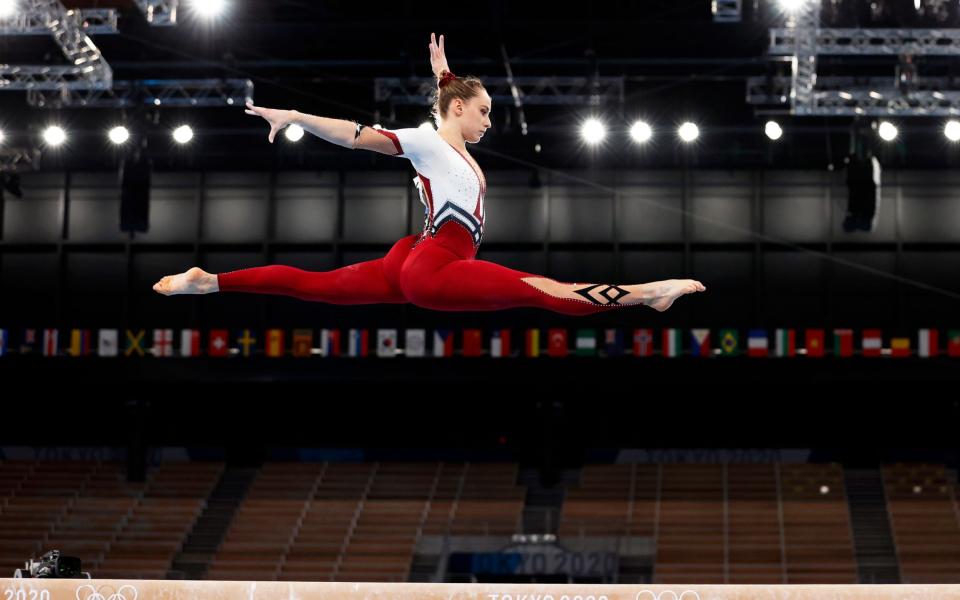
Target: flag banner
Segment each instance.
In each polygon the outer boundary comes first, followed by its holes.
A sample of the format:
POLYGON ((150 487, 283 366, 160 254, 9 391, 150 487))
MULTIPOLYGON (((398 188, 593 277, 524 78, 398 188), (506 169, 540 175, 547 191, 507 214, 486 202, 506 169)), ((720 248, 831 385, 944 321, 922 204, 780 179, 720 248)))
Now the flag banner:
POLYGON ((208 356, 215 357, 225 357, 229 355, 229 330, 223 329, 214 329, 209 332, 208 356))
POLYGON ((637 357, 648 357, 654 355, 654 338, 653 329, 647 328, 639 328, 634 330, 633 339, 633 354, 637 357))
POLYGON ((882 333, 880 329, 864 329, 862 333, 862 356, 867 357, 877 357, 881 356, 882 346, 882 333))
POLYGON ((822 329, 807 329, 805 332, 805 349, 807 357, 824 357, 825 353, 825 331, 822 329))
POLYGON ((525 357, 539 357, 540 353, 540 329, 532 328, 525 331, 525 357))
POLYGON ((266 329, 265 335, 266 337, 264 355, 273 358, 279 357, 283 357, 285 353, 285 330, 277 328, 266 329))
POLYGON ((604 329, 603 354, 608 357, 619 356, 625 355, 626 351, 623 331, 620 329, 604 329))
POLYGON ((938 329, 920 329, 918 333, 918 356, 925 358, 934 357, 938 355, 938 329))
POLYGON ((511 342, 510 329, 497 329, 492 331, 490 341, 490 357, 511 357, 511 342))
POLYGON ((575 355, 580 356, 597 356, 596 329, 577 329, 575 343, 575 355))
POLYGON ((294 328, 292 338, 292 348, 291 355, 296 358, 310 358, 313 354, 313 348, 314 332, 312 328, 294 328))
POLYGON ((960 356, 960 330, 948 330, 947 339, 947 355, 950 357, 956 357, 960 356))
POLYGON ((551 357, 564 357, 568 356, 568 331, 564 328, 550 328, 548 331, 548 339, 547 354, 551 357))
POLYGON ((30 354, 36 351, 37 342, 36 329, 32 328, 24 329, 21 337, 20 354, 30 354))
POLYGON ((764 329, 752 329, 748 331, 748 357, 768 357, 768 345, 769 343, 767 331, 764 329))
POLYGON ((463 350, 462 355, 466 357, 478 357, 482 355, 482 329, 471 328, 463 330, 463 350))
POLYGON ((405 332, 405 345, 404 352, 405 356, 417 358, 425 357, 426 353, 426 329, 407 329, 405 332))
POLYGON ((452 357, 454 354, 454 332, 450 329, 436 329, 434 333, 433 342, 433 357, 452 357))
POLYGON ((180 355, 183 357, 195 357, 200 355, 200 329, 182 329, 181 334, 180 355))
POLYGON ((775 352, 777 357, 795 357, 796 353, 796 337, 794 329, 782 329, 776 329, 776 343, 775 352))
POLYGON ((325 328, 321 330, 321 341, 322 355, 325 357, 337 357, 341 356, 340 331, 338 328, 330 329, 325 328))
POLYGON ((135 333, 129 329, 125 329, 126 340, 126 344, 124 352, 124 356, 131 356, 136 355, 141 357, 145 355, 145 351, 143 347, 144 338, 146 333, 144 329, 139 330, 135 333))
POLYGON ((853 357, 853 330, 848 328, 834 329, 834 356, 847 357, 853 357))
POLYGON ((741 352, 739 345, 739 332, 735 329, 721 329, 718 334, 718 338, 721 352, 721 356, 739 356, 741 352))
POLYGON ((911 356, 910 339, 905 337, 893 337, 891 340, 891 356, 897 358, 902 358, 911 356))
POLYGON ((395 358, 397 354, 398 329, 377 329, 377 356, 383 358, 395 358))
POLYGON ((236 341, 240 348, 239 354, 243 357, 250 357, 255 353, 257 340, 252 335, 250 329, 242 329, 240 335, 236 341))
POLYGON ((151 349, 152 354, 156 357, 168 357, 173 356, 173 329, 153 329, 153 345, 151 349))
POLYGON ((704 328, 697 328, 690 331, 691 347, 691 355, 698 357, 711 357, 710 329, 704 328))
POLYGON ((117 357, 119 352, 118 339, 118 329, 100 329, 98 332, 98 355, 104 357, 117 357))
POLYGON ((351 328, 348 332, 348 351, 347 355, 350 357, 367 357, 369 352, 368 345, 369 333, 367 329, 359 329, 351 328))
POLYGON ((91 356, 92 334, 90 329, 71 329, 70 355, 74 357, 91 356))
POLYGON ((678 357, 682 352, 682 345, 681 332, 679 329, 671 328, 663 329, 662 338, 662 356, 667 357, 678 357))
POLYGON ((48 328, 43 330, 43 356, 57 356, 59 348, 58 339, 58 330, 54 328, 48 328))

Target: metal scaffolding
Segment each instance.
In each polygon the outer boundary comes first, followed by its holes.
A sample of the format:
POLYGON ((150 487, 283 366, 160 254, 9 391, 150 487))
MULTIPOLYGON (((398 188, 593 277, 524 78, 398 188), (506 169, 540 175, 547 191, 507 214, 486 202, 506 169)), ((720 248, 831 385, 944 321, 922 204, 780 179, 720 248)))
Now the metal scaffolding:
MULTIPOLYGON (((66 11, 70 19, 78 22, 82 31, 88 35, 97 34, 117 34, 118 15, 115 9, 80 9, 66 11)), ((46 20, 47 14, 27 11, 20 11, 13 16, 0 22, 0 35, 50 35, 51 31, 46 20)))
POLYGON ((145 16, 148 23, 154 26, 173 26, 177 24, 177 16, 178 0, 135 0, 136 5, 145 16))
POLYGON ((115 81, 111 90, 60 89, 50 90, 32 89, 27 91, 27 100, 31 106, 42 108, 80 107, 85 108, 115 108, 141 105, 161 107, 207 107, 242 106, 248 101, 253 101, 253 82, 248 79, 188 79, 184 80, 159 80, 115 81))
POLYGON ((784 28, 771 28, 768 56, 788 59, 791 65, 790 78, 779 75, 748 78, 746 99, 749 104, 767 107, 761 112, 782 112, 802 116, 949 116, 960 114, 960 85, 947 77, 919 77, 913 56, 944 57, 960 56, 960 29, 927 29, 883 28, 861 29, 819 27, 821 4, 818 0, 805 0, 799 3, 784 28), (817 76, 818 58, 822 56, 891 56, 900 58, 896 73, 889 78, 817 76))
POLYGON ((78 11, 68 11, 59 0, 23 0, 23 13, 28 23, 41 22, 63 53, 69 65, 61 66, 0 65, 0 90, 49 89, 74 86, 80 89, 110 89, 112 82, 112 70, 84 30, 82 24, 82 13, 78 11))
MULTIPOLYGON (((581 105, 596 106, 612 103, 624 103, 624 77, 615 76, 593 77, 517 77, 484 77, 484 86, 493 100, 514 105, 519 98, 523 105, 581 105)), ((375 83, 375 100, 393 105, 423 105, 425 101, 436 88, 436 79, 410 78, 376 78, 375 83)))

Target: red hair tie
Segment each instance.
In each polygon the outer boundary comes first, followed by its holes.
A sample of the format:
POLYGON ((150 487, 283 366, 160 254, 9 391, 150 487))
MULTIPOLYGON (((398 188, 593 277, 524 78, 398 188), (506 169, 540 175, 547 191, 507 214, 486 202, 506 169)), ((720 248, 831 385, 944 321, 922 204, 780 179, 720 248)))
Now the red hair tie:
POLYGON ((439 81, 439 88, 442 88, 450 82, 455 79, 456 79, 456 75, 449 71, 445 71, 441 77, 439 81))

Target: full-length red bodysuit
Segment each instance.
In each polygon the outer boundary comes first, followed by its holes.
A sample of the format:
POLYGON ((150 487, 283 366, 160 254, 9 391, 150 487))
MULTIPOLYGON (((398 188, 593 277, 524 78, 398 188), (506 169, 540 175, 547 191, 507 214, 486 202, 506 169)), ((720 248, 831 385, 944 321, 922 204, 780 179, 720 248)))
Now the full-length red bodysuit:
POLYGON ((315 272, 284 265, 269 265, 221 273, 217 276, 220 291, 287 295, 305 300, 347 305, 379 303, 410 303, 425 308, 444 311, 486 311, 520 307, 538 307, 569 315, 586 315, 640 303, 634 299, 629 305, 618 301, 629 293, 625 288, 609 284, 581 284, 572 289, 580 298, 556 297, 525 282, 521 278, 543 276, 519 271, 475 258, 483 234, 485 181, 482 175, 462 153, 444 140, 431 128, 378 130, 392 140, 400 155, 411 159, 419 175, 415 179, 425 211, 424 232, 404 237, 396 242, 384 257, 324 272, 315 272))

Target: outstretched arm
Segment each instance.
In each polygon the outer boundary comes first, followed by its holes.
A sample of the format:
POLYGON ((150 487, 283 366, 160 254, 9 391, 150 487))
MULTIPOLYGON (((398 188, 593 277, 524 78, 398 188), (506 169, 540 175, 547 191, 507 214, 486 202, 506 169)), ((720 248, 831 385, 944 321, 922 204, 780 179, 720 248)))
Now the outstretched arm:
POLYGON ((273 143, 277 133, 291 124, 296 124, 308 132, 327 141, 346 148, 355 149, 365 149, 391 155, 398 155, 397 146, 392 139, 370 128, 361 126, 355 122, 346 120, 329 118, 301 113, 295 110, 284 110, 259 107, 247 102, 246 114, 264 117, 271 127, 267 140, 273 143))
POLYGON ((443 73, 449 69, 445 55, 444 41, 444 37, 441 33, 438 44, 434 33, 431 33, 431 42, 429 46, 432 70, 436 78, 439 79, 443 73))

